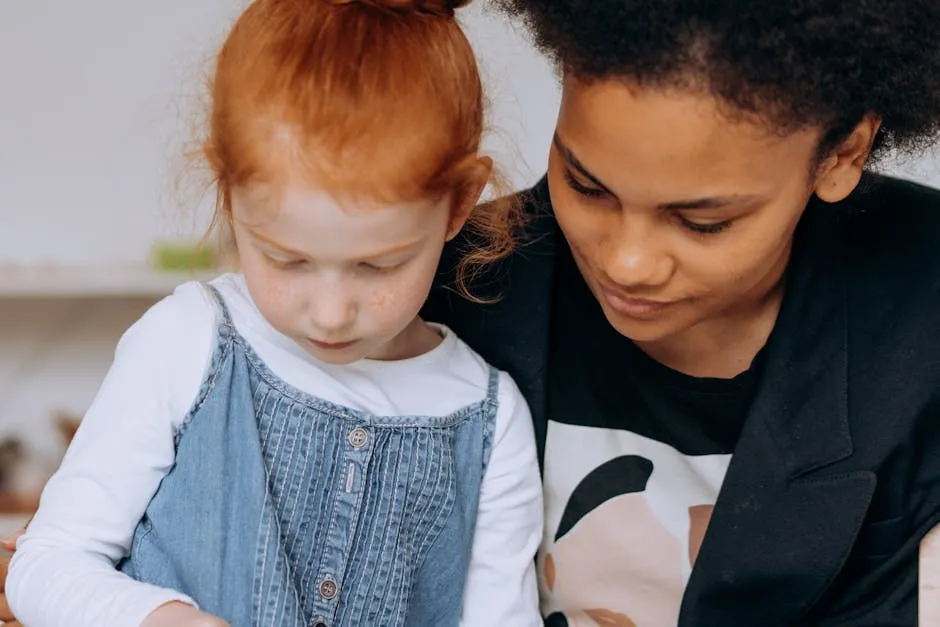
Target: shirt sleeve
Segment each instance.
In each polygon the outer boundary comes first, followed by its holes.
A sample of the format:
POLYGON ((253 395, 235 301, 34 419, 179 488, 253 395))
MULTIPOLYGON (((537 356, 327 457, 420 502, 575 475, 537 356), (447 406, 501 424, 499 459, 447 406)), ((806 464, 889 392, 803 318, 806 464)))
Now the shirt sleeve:
POLYGON ((175 460, 174 434, 196 398, 211 358, 215 334, 215 307, 201 286, 189 282, 155 305, 120 338, 112 365, 59 468, 43 490, 39 509, 17 546, 5 586, 11 608, 21 622, 32 627, 67 627, 138 626, 155 608, 174 600, 192 603, 184 594, 135 581, 114 568, 117 562, 128 554, 133 534, 159 484, 175 460))
POLYGON ((461 627, 474 627, 482 625, 511 625, 515 627, 541 627, 543 623, 539 613, 537 584, 534 559, 542 538, 543 522, 542 493, 532 421, 529 409, 518 388, 509 376, 502 372, 500 384, 500 399, 491 458, 484 476, 461 622, 461 627))

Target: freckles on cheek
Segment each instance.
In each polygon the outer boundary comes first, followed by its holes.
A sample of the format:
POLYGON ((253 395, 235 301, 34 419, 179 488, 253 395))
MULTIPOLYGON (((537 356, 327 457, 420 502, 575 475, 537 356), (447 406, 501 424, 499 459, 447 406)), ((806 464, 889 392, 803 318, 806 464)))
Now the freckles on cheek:
POLYGON ((377 311, 384 311, 389 308, 394 299, 392 292, 386 289, 377 289, 372 290, 371 301, 372 308, 377 311))
POLYGON ((282 278, 262 267, 245 268, 245 275, 248 282, 249 288, 256 305, 266 318, 276 327, 282 326, 283 319, 286 313, 287 305, 291 300, 290 286, 282 278))
POLYGON ((280 282, 272 280, 266 280, 262 286, 268 299, 276 303, 284 301, 288 293, 284 285, 280 282))
POLYGON ((397 289, 377 288, 373 289, 369 298, 369 308, 373 313, 386 320, 397 320, 404 317, 416 315, 424 301, 414 303, 416 291, 400 285, 397 289))
POLYGON ((261 272, 254 274, 251 278, 251 286, 261 299, 268 303, 275 303, 283 300, 285 293, 284 287, 266 272, 261 272))

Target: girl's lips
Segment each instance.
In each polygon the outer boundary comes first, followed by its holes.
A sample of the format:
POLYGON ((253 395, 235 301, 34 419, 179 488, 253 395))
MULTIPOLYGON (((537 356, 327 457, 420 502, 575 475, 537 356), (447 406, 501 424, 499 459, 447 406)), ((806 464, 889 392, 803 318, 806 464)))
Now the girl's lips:
POLYGON ((317 347, 324 350, 341 350, 349 347, 356 343, 356 341, 338 342, 336 343, 324 342, 312 339, 308 339, 312 344, 317 347))

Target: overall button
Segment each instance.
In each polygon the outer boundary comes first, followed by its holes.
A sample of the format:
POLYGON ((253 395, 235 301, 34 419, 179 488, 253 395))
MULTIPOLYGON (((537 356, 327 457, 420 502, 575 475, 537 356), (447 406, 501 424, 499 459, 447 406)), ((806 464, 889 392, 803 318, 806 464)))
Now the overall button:
POLYGON ((313 627, 327 627, 327 625, 321 620, 320 620, 314 624, 313 623, 313 627))
POLYGON ((319 592, 323 598, 329 600, 334 598, 338 591, 336 583, 330 579, 324 579, 319 586, 319 592))
POLYGON ((348 436, 348 443, 355 449, 359 449, 367 443, 368 439, 368 433, 361 427, 357 427, 351 431, 348 436))

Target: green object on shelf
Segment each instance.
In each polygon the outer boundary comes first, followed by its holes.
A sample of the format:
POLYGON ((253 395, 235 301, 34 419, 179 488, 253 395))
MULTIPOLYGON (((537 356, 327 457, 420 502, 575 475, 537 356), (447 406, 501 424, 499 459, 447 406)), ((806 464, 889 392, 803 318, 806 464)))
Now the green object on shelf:
POLYGON ((175 272, 212 270, 215 266, 217 259, 210 247, 199 244, 175 243, 159 243, 152 248, 152 262, 155 269, 159 271, 175 272))

